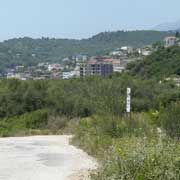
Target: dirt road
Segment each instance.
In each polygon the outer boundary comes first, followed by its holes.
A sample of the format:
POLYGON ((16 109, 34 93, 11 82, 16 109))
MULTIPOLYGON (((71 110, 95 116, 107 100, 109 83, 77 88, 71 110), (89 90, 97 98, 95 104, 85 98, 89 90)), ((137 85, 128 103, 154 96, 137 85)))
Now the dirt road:
POLYGON ((0 138, 0 180, 84 180, 88 179, 81 175, 87 174, 88 170, 94 170, 97 166, 95 160, 82 151, 73 146, 69 145, 70 136, 37 136, 33 137, 9 138, 0 138))

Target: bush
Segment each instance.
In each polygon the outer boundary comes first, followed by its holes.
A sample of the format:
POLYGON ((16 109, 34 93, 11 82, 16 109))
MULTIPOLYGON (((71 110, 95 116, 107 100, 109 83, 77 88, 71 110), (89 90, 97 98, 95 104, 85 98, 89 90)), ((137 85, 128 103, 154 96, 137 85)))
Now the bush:
POLYGON ((96 156, 100 158, 103 156, 104 150, 108 148, 112 143, 113 139, 120 138, 126 136, 132 137, 133 136, 141 137, 148 136, 156 136, 155 131, 154 129, 145 118, 146 114, 132 114, 132 116, 130 117, 125 117, 119 118, 112 116, 94 116, 87 118, 82 119, 77 127, 75 131, 75 136, 73 141, 74 143, 82 148, 90 154, 96 156))
POLYGON ((172 137, 175 137, 180 138, 180 102, 176 102, 178 103, 174 103, 168 106, 168 107, 161 110, 160 117, 159 116, 161 124, 161 125, 166 131, 166 133, 172 137))
POLYGON ((180 143, 170 139, 164 133, 160 132, 161 128, 158 132, 156 128, 160 125, 159 120, 160 113, 157 110, 154 114, 153 111, 148 113, 132 113, 130 117, 120 117, 122 118, 111 116, 94 116, 87 118, 81 120, 75 131, 75 136, 72 142, 80 147, 90 154, 94 156, 99 160, 100 164, 98 171, 94 174, 92 174, 92 179, 97 180, 179 180, 180 176, 180 161, 179 157, 180 147, 180 143))
POLYGON ((48 121, 48 111, 46 110, 39 110, 32 113, 26 114, 25 113, 24 118, 22 115, 22 117, 24 120, 26 124, 26 128, 29 129, 45 129, 47 127, 48 121))
POLYGON ((116 140, 113 144, 105 154, 104 159, 101 163, 102 164, 96 174, 91 175, 93 180, 180 180, 180 159, 179 155, 180 149, 180 145, 173 142, 167 141, 163 141, 155 139, 150 140, 141 138, 121 138, 123 139, 116 140))
POLYGON ((39 110, 37 111, 36 111, 19 116, 15 116, 7 119, 4 119, 0 121, 0 136, 19 136, 23 135, 28 134, 29 130, 41 130, 46 129, 48 120, 48 111, 46 110, 39 110))

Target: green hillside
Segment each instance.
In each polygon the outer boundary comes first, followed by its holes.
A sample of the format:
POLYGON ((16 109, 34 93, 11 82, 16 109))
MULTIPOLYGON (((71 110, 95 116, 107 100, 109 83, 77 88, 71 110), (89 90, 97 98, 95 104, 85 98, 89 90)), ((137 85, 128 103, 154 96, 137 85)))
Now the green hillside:
POLYGON ((73 134, 72 143, 85 151, 90 155, 94 156, 99 164, 98 169, 91 176, 91 180, 180 180, 180 160, 179 156, 180 148, 180 93, 179 88, 171 83, 167 82, 160 83, 154 80, 144 80, 138 77, 131 76, 124 74, 115 74, 108 77, 93 77, 65 80, 58 79, 54 80, 24 81, 19 81, 14 79, 8 80, 4 79, 0 81, 0 136, 4 137, 15 136, 46 135, 73 134), (126 102, 125 104, 127 86, 132 88, 132 112, 130 117, 125 112, 126 102))
POLYGON ((145 78, 163 78, 167 77, 171 75, 180 75, 180 47, 173 46, 175 47, 167 48, 162 48, 155 52, 151 55, 144 59, 130 64, 128 68, 131 74, 132 73, 134 75, 139 75, 145 78))
POLYGON ((168 32, 148 31, 118 31, 116 32, 107 32, 101 33, 88 39, 79 40, 65 39, 51 39, 47 38, 35 39, 24 37, 26 38, 13 39, 0 43, 0 59, 1 69, 10 65, 18 64, 22 64, 26 65, 31 64, 36 64, 39 62, 61 62, 62 58, 76 54, 83 53, 81 54, 93 55, 104 54, 116 48, 129 45, 135 47, 140 47, 146 45, 151 44, 157 41, 161 41, 165 36, 170 35, 168 32))

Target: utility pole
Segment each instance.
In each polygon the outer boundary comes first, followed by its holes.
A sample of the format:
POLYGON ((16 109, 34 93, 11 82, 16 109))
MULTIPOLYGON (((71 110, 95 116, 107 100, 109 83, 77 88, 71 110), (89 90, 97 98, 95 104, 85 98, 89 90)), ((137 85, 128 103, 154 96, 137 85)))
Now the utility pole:
POLYGON ((126 110, 128 117, 131 112, 131 88, 127 88, 127 95, 126 106, 126 110))

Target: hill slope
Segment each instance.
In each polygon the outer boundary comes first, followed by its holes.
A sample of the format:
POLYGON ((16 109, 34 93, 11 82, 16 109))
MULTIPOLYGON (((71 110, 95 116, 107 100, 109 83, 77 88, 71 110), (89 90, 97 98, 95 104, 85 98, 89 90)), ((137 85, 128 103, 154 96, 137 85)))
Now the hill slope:
POLYGON ((154 30, 163 31, 175 31, 179 29, 180 29, 180 19, 179 21, 173 22, 169 22, 157 25, 157 26, 153 28, 154 30))
POLYGON ((151 77, 162 78, 167 77, 171 75, 180 75, 180 47, 178 47, 174 46, 176 47, 166 48, 168 49, 163 48, 154 53, 148 57, 142 60, 141 60, 128 65, 130 66, 128 68, 131 74, 132 73, 134 75, 139 75, 144 77, 145 78, 153 78, 151 77))
POLYGON ((51 39, 47 38, 37 39, 25 38, 13 39, 0 43, 0 60, 1 68, 11 65, 20 64, 25 64, 23 65, 32 64, 36 64, 40 62, 61 62, 62 58, 76 54, 81 53, 89 55, 94 55, 103 54, 108 52, 116 48, 129 45, 135 47, 140 47, 146 45, 151 44, 157 41, 164 40, 162 39, 166 36, 171 34, 167 32, 149 31, 126 31, 128 32, 120 31, 115 32, 109 32, 101 33, 88 39, 79 40, 61 39, 51 39))

